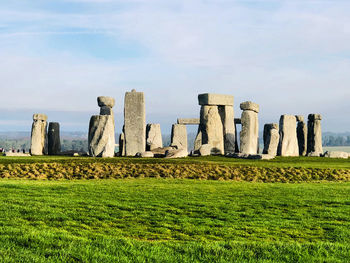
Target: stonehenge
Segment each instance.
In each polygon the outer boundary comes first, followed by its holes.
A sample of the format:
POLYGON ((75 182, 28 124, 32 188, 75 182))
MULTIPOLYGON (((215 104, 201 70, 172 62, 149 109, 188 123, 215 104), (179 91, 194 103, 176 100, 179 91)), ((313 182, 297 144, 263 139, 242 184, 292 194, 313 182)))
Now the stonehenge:
POLYGON ((33 121, 31 133, 31 149, 30 151, 31 155, 42 155, 47 154, 47 116, 44 114, 34 114, 33 117, 33 121))
POLYGON ((124 134, 125 152, 125 156, 135 156, 139 152, 144 152, 146 148, 146 130, 145 101, 143 92, 136 92, 134 89, 130 92, 126 92, 124 102, 124 134))
POLYGON ((278 149, 278 155, 281 156, 299 156, 299 149, 297 136, 296 117, 292 115, 282 115, 280 119, 279 127, 280 131, 280 139, 278 149))
POLYGON ((199 125, 200 123, 200 119, 196 118, 178 118, 177 120, 177 124, 190 125, 199 125))
POLYGON ((200 114, 200 122, 196 140, 195 143, 195 150, 199 149, 201 144, 207 144, 211 145, 211 154, 217 154, 221 155, 228 154, 233 154, 235 151, 235 136, 234 113, 233 107, 234 101, 234 97, 229 95, 213 94, 207 93, 198 95, 198 102, 201 107, 200 114))
POLYGON ((60 132, 60 127, 59 123, 55 122, 51 122, 49 123, 48 134, 48 154, 51 155, 56 155, 60 153, 61 151, 60 132))
POLYGON ((161 148, 163 147, 162 136, 161 131, 160 124, 147 124, 146 129, 146 149, 147 151, 151 151, 157 148, 161 148))
POLYGON ((299 155, 301 156, 305 156, 307 152, 307 127, 304 121, 304 117, 300 115, 298 115, 296 116, 297 122, 297 135, 299 150, 299 155))
POLYGON ((323 155, 322 138, 321 123, 322 117, 320 114, 309 114, 308 116, 307 141, 307 154, 311 156, 320 156, 322 153, 323 155))
POLYGON ((272 124, 265 124, 263 133, 263 137, 264 145, 263 154, 267 154, 272 156, 276 156, 280 137, 279 133, 279 129, 278 124, 274 123, 270 123, 272 124))
POLYGON ((95 115, 90 118, 88 141, 89 152, 90 156, 97 157, 114 157, 115 153, 115 127, 113 110, 112 109, 115 103, 114 99, 109 97, 98 97, 97 101, 100 108, 100 115, 95 115))
POLYGON ((188 146, 187 129, 185 125, 181 124, 174 124, 172 125, 171 136, 171 146, 175 146, 179 149, 185 149, 187 152, 188 150, 188 146))
POLYGON ((259 131, 258 115, 259 111, 259 105, 255 103, 247 101, 240 104, 241 111, 243 109, 241 120, 242 129, 240 133, 240 152, 244 154, 257 154, 259 145, 258 141, 259 131))

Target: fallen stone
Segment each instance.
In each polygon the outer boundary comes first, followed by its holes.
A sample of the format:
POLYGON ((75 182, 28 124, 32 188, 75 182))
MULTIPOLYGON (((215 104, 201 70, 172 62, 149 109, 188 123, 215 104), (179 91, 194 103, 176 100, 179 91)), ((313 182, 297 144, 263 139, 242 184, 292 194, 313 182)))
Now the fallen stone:
POLYGON ((212 148, 210 144, 205 144, 201 146, 198 151, 200 156, 207 156, 211 155, 211 148, 212 148))
POLYGON ((146 150, 149 151, 158 148, 162 148, 163 146, 161 131, 160 124, 147 124, 146 129, 146 150))
POLYGON ((240 109, 244 111, 253 111, 257 113, 259 113, 259 105, 255 103, 250 101, 247 101, 240 104, 240 109))
POLYGON ((28 153, 18 152, 14 152, 8 151, 10 152, 6 152, 5 151, 4 156, 13 157, 29 157, 32 155, 28 153))
POLYGON ((205 93, 207 94, 199 94, 198 97, 199 105, 203 106, 206 105, 216 106, 220 105, 233 106, 234 104, 234 97, 229 95, 215 94, 209 93, 205 93))
POLYGON ((154 156, 153 152, 149 151, 144 151, 146 152, 139 153, 138 152, 137 157, 146 158, 153 158, 154 156))
POLYGON ((169 146, 167 147, 157 148, 152 150, 151 152, 154 154, 154 157, 161 158, 161 157, 165 157, 165 153, 170 150, 170 151, 173 150, 179 149, 177 147, 169 146))
POLYGON ((236 153, 234 154, 229 156, 229 157, 243 159, 261 160, 270 160, 275 158, 276 157, 268 154, 250 154, 236 153))
POLYGON ((322 154, 317 152, 311 152, 306 155, 309 157, 322 157, 322 154))
POLYGON ((324 157, 331 158, 337 158, 348 159, 349 157, 349 153, 345 152, 337 151, 327 151, 324 155, 324 157))
POLYGON ((278 155, 281 156, 299 156, 299 149, 297 137, 296 121, 296 117, 292 115, 282 115, 280 119, 280 140, 278 148, 278 155))
POLYGON ((183 158, 188 156, 188 152, 187 149, 183 149, 183 148, 181 149, 167 150, 165 154, 165 158, 183 158))

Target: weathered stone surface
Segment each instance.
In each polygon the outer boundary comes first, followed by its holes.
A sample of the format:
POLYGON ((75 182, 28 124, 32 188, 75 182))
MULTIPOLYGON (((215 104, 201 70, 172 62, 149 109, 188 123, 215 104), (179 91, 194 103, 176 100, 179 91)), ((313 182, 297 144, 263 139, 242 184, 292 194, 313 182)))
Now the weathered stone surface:
POLYGON ((51 122, 49 123, 48 134, 48 154, 51 155, 55 155, 59 154, 61 150, 60 133, 60 127, 59 123, 55 122, 51 122))
POLYGON ((32 156, 28 153, 18 152, 14 152, 8 151, 10 152, 5 152, 4 156, 5 154, 5 156, 18 157, 28 157, 32 156))
POLYGON ((202 106, 200 114, 200 130, 202 134, 202 144, 210 144, 212 148, 210 153, 216 155, 214 154, 224 155, 224 137, 223 124, 219 113, 218 106, 202 106))
POLYGON ((179 124, 174 124, 172 125, 171 138, 171 146, 175 146, 179 149, 186 149, 186 151, 188 150, 188 146, 187 129, 185 125, 179 124))
POLYGON ((233 106, 218 106, 219 114, 220 115, 223 127, 224 145, 224 151, 225 155, 235 153, 235 130, 234 115, 234 111, 233 106))
POLYGON ((180 149, 167 150, 165 154, 165 158, 183 158, 188 156, 188 152, 187 149, 182 148, 180 149))
POLYGON ((210 144, 206 144, 202 145, 199 149, 199 152, 200 156, 207 156, 211 155, 211 148, 212 148, 210 144))
POLYGON ((161 148, 163 147, 161 131, 160 124, 147 124, 146 131, 146 150, 149 151, 150 151, 157 148, 161 148))
POLYGON ((308 155, 306 156, 311 157, 322 157, 322 154, 318 152, 311 152, 306 154, 308 155))
POLYGON ((200 121, 200 119, 198 118, 178 118, 177 120, 177 124, 190 125, 199 125, 200 121))
POLYGON ((194 142, 194 151, 198 151, 200 148, 202 144, 202 133, 200 127, 198 127, 198 130, 197 135, 194 142))
POLYGON ((303 118, 300 118, 300 116, 296 118, 299 119, 297 126, 297 135, 299 151, 299 155, 302 156, 306 156, 307 150, 307 126, 305 122, 304 124, 303 118))
POLYGON ((240 118, 236 118, 234 119, 235 127, 235 153, 239 153, 240 152, 239 149, 239 142, 237 130, 238 130, 237 125, 241 125, 241 120, 240 118))
POLYGON ((241 118, 235 118, 234 121, 235 125, 241 124, 241 118))
POLYGON ((345 152, 337 151, 327 151, 324 156, 328 158, 337 158, 348 159, 349 157, 349 153, 345 152))
POLYGON ((90 120, 89 131, 88 143, 90 156, 97 157, 114 157, 115 145, 114 122, 113 116, 109 115, 99 115, 95 116, 92 116, 90 120))
POLYGON ((206 105, 218 106, 219 105, 233 106, 234 104, 234 97, 230 95, 214 94, 210 93, 207 93, 203 94, 199 94, 198 97, 199 105, 203 106, 206 105))
POLYGON ((299 156, 299 150, 297 137, 296 122, 296 117, 292 115, 282 115, 280 119, 280 140, 278 150, 278 155, 281 156, 299 156))
POLYGON ((250 101, 247 101, 240 104, 240 109, 244 111, 253 111, 257 113, 259 113, 259 105, 255 103, 250 101))
POLYGON ((109 107, 105 106, 104 106, 100 108, 100 115, 114 115, 113 113, 113 109, 109 107))
POLYGON ((134 156, 138 152, 144 152, 146 148, 146 134, 145 111, 145 107, 144 92, 138 92, 134 91, 126 92, 125 96, 124 109, 124 123, 125 145, 125 152, 126 156, 134 156))
POLYGON ((115 104, 115 99, 111 97, 101 96, 100 95, 97 99, 99 108, 100 107, 104 107, 105 106, 111 108, 113 108, 115 104))
POLYGON ((307 143, 307 152, 308 154, 312 152, 317 155, 318 154, 323 154, 322 140, 322 136, 321 123, 322 118, 320 114, 309 114, 308 118, 308 122, 307 143))
POLYGON ((228 156, 230 157, 244 159, 262 160, 270 160, 275 158, 275 156, 267 154, 249 154, 239 153, 235 153, 235 154, 228 156))
POLYGON ((240 134, 240 152, 244 154, 257 154, 258 152, 258 136, 259 128, 258 117, 258 113, 254 111, 250 110, 244 110, 241 117, 242 127, 240 134))
POLYGON ((263 136, 264 144, 263 154, 267 154, 272 156, 276 156, 280 137, 279 133, 279 129, 278 124, 273 123, 271 124, 266 124, 265 123, 263 136))
POLYGON ((177 147, 175 146, 169 146, 165 147, 153 149, 151 152, 154 154, 154 157, 165 157, 165 153, 170 150, 170 151, 175 150, 177 150, 177 147))
POLYGON ((34 114, 33 117, 33 121, 31 133, 31 152, 30 150, 31 155, 42 155, 47 153, 47 116, 44 114, 34 114))
POLYGON ((119 156, 123 156, 127 155, 125 153, 125 139, 124 130, 119 136, 119 156))
POLYGON ((295 115, 297 123, 298 122, 304 122, 304 116, 302 115, 295 115))
POLYGON ((154 157, 154 153, 150 151, 147 151, 143 152, 139 154, 137 154, 138 157, 145 158, 152 158, 154 157))

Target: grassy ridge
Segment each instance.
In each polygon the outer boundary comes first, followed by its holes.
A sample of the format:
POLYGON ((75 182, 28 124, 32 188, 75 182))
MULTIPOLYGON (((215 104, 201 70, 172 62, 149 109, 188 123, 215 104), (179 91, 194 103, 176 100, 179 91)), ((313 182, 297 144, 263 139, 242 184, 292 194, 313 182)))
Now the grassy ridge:
POLYGON ((216 181, 149 179, 138 180, 129 179, 123 180, 67 181, 28 181, 0 180, 0 260, 8 262, 30 261, 41 262, 213 262, 350 262, 350 183, 255 184, 243 182, 224 182, 216 181))
POLYGON ((46 157, 16 158, 0 158, 0 178, 52 179, 82 179, 135 178, 145 177, 166 178, 178 178, 224 180, 248 181, 261 182, 288 182, 325 181, 350 181, 350 160, 338 159, 316 158, 277 158, 271 161, 247 160, 219 157, 170 159, 109 158, 111 159, 93 158, 46 157))

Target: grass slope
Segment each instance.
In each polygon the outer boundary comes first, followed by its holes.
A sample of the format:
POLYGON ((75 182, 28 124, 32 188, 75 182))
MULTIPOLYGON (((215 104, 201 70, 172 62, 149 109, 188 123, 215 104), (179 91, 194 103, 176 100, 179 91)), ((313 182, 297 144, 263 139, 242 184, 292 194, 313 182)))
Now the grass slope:
POLYGON ((0 180, 0 261, 5 262, 257 262, 350 262, 350 183, 266 184, 238 182, 154 179, 125 179, 127 180, 54 181, 0 180))

